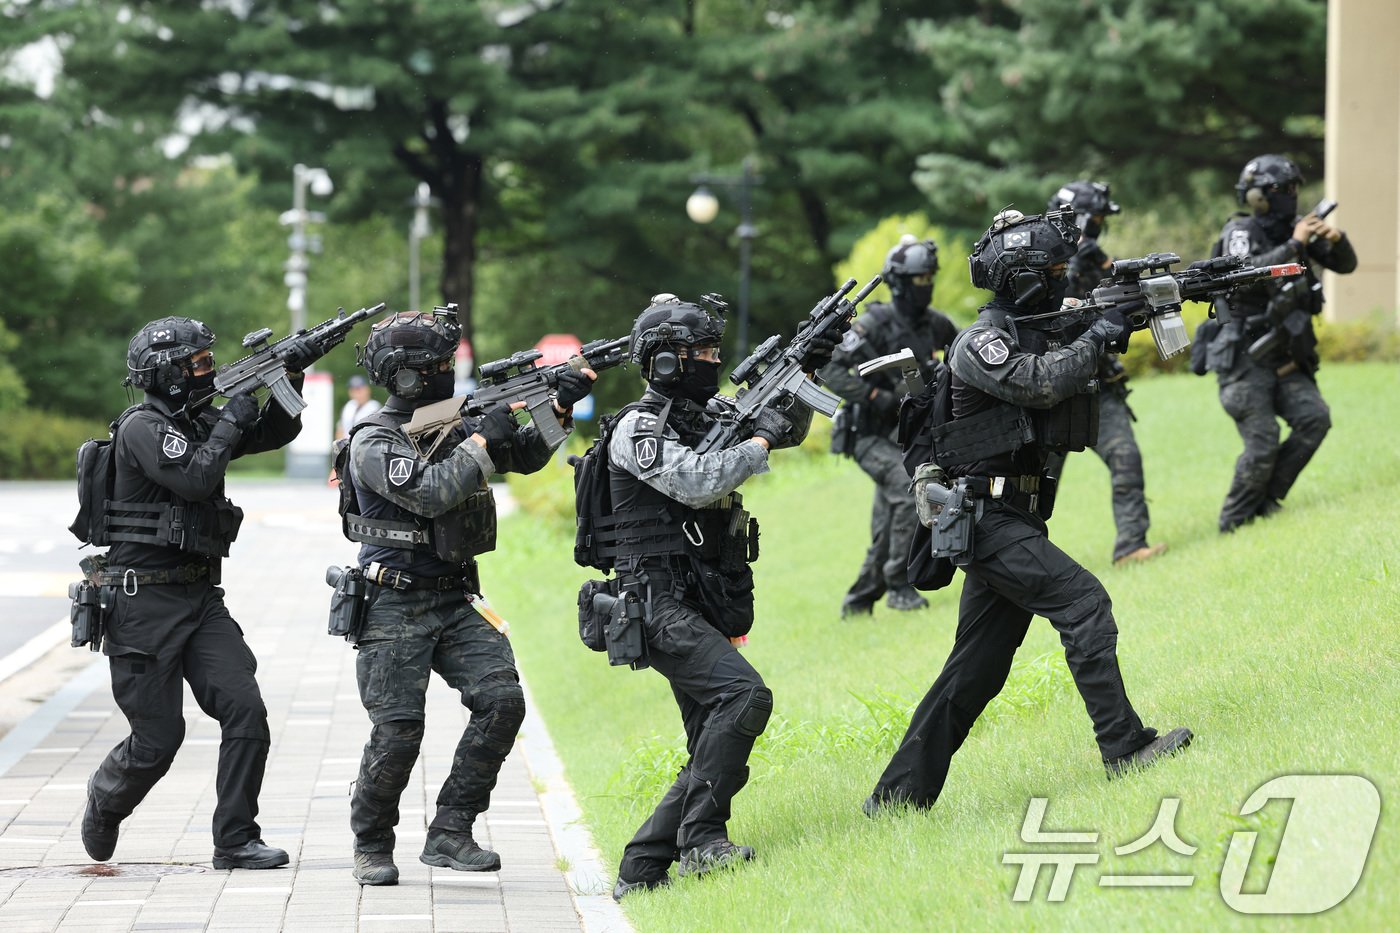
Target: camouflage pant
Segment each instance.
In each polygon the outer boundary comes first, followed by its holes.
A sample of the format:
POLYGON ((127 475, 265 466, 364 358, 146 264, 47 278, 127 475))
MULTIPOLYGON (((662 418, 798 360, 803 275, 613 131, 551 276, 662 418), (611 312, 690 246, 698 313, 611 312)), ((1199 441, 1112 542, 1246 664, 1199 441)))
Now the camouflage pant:
POLYGON ((1107 390, 1100 395, 1100 419, 1098 442, 1094 449, 1110 471, 1114 520, 1117 530, 1113 558, 1117 559, 1147 545, 1147 533, 1149 526, 1149 512, 1145 496, 1142 460, 1132 426, 1132 418, 1125 396, 1107 390))
POLYGON ((431 669, 458 691, 472 715, 455 752, 452 766, 437 798, 437 812, 429 828, 451 832, 469 832, 476 814, 485 811, 501 765, 512 747, 525 712, 524 701, 509 640, 475 612, 461 592, 402 591, 374 587, 365 628, 358 645, 357 676, 360 695, 372 723, 371 737, 365 746, 351 806, 351 821, 357 852, 393 852, 399 800, 417 758, 423 735, 425 695, 431 669))
POLYGON ((1330 412, 1313 380, 1299 371, 1280 378, 1273 369, 1249 363, 1240 377, 1220 387, 1220 400, 1225 410, 1235 421, 1245 447, 1236 463, 1234 477, 1220 514, 1219 528, 1227 532, 1255 517, 1271 503, 1283 499, 1330 429, 1330 412), (1280 445, 1279 417, 1291 428, 1288 438, 1280 445))
POLYGON ((871 519, 871 542, 855 582, 848 591, 846 601, 874 604, 890 589, 907 586, 907 560, 911 540, 918 523, 917 511, 910 487, 911 477, 903 465, 901 452, 895 443, 883 437, 861 438, 856 447, 856 462, 875 482, 871 519))

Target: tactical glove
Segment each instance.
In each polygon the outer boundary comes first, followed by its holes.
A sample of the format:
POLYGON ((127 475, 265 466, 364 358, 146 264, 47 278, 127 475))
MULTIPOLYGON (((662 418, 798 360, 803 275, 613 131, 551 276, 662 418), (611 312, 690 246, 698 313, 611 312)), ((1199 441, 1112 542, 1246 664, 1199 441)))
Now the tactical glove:
POLYGON ((485 439, 487 452, 494 464, 504 463, 515 437, 518 426, 511 411, 504 406, 494 408, 483 415, 463 420, 469 434, 479 434, 485 439))
POLYGON ((822 336, 817 336, 812 339, 809 347, 802 359, 800 365, 803 371, 811 373, 819 370, 831 361, 836 345, 835 340, 822 336))
POLYGON ((300 336, 291 340, 286 348, 281 354, 282 361, 289 372, 303 372, 324 354, 317 342, 306 336, 300 336))
POLYGON ((241 431, 247 431, 259 418, 259 408, 257 402, 253 396, 245 393, 237 395, 227 401, 222 410, 221 419, 229 422, 241 431))
POLYGON ((777 448, 788 438, 792 435, 794 428, 792 421, 784 414, 772 408, 765 408, 760 410, 755 420, 754 437, 766 440, 771 448, 777 448))
POLYGON ((1100 350, 1110 349, 1116 352, 1123 352, 1126 348, 1129 333, 1126 320, 1121 312, 1114 308, 1106 309, 1089 328, 1085 335, 1097 343, 1100 350))
POLYGON ((570 369, 561 373, 558 377, 556 402, 560 409, 567 411, 590 393, 593 385, 593 379, 581 373, 570 369))

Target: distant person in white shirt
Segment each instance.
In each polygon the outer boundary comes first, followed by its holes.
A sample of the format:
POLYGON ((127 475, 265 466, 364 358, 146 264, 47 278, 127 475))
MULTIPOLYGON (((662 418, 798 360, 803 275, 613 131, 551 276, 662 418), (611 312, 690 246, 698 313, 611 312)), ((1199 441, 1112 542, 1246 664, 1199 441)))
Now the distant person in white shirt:
POLYGON ((346 438, 355 424, 379 411, 382 407, 380 402, 372 398, 370 384, 364 376, 354 375, 347 380, 349 399, 342 409, 336 432, 336 439, 346 438))

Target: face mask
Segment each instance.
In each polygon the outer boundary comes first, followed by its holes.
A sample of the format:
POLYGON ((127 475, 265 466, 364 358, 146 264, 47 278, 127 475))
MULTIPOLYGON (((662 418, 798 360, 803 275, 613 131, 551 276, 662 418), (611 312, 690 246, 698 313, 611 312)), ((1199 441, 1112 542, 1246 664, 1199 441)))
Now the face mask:
POLYGON ((904 316, 910 318, 917 318, 927 309, 931 301, 933 290, 933 285, 920 285, 906 284, 893 299, 893 306, 904 316))
POLYGON ((691 358, 684 361, 685 369, 677 386, 676 391, 681 397, 701 405, 705 404, 718 393, 720 363, 705 361, 691 358))
POLYGON ((1096 239, 1102 235, 1106 230, 1106 222, 1102 221, 1097 221, 1091 218, 1084 222, 1082 229, 1084 237, 1090 239, 1096 239))
POLYGON ((426 402, 431 401, 438 401, 452 397, 455 384, 455 372, 437 372, 423 376, 424 387, 422 392, 416 401, 426 402))

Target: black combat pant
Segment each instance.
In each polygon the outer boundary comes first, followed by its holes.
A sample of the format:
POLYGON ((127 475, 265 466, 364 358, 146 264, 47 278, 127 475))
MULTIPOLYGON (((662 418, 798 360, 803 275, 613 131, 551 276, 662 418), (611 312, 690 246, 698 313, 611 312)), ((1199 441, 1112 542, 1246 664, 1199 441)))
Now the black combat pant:
POLYGON ((875 482, 871 516, 871 541, 856 580, 847 591, 846 602, 873 605, 889 590, 908 586, 907 557, 911 540, 918 523, 917 510, 910 487, 912 479, 905 468, 899 447, 886 437, 861 438, 856 445, 856 462, 875 482))
POLYGON ((1272 503, 1283 500, 1331 427, 1330 412, 1312 378, 1299 371, 1280 377, 1272 366, 1261 366, 1246 358, 1241 372, 1231 374, 1232 381, 1220 385, 1220 400, 1227 413, 1234 419, 1245 447, 1236 463, 1234 476, 1219 517, 1220 531, 1229 531, 1259 515, 1272 503), (1289 437, 1280 445, 1279 417, 1290 426, 1289 437))
POLYGON ((1100 421, 1097 445, 1093 448, 1110 471, 1113 513, 1117 532, 1113 553, 1114 561, 1147 545, 1147 534, 1150 522, 1144 487, 1143 463, 1132 426, 1132 416, 1126 400, 1126 393, 1109 388, 1100 393, 1100 421))
POLYGON ((357 851, 389 853, 394 849, 399 801, 418 756, 424 732, 424 706, 430 671, 436 671, 462 698, 471 715, 437 799, 437 810, 429 829, 469 834, 477 814, 486 811, 502 764, 512 748, 526 709, 509 640, 474 610, 463 592, 400 591, 372 586, 367 620, 358 644, 357 677, 361 699, 373 726, 364 750, 351 804, 351 823, 357 851))
POLYGON ((216 781, 217 802, 212 823, 214 845, 232 848, 262 835, 256 817, 270 739, 266 710, 255 678, 256 660, 224 604, 222 589, 205 581, 191 584, 141 585, 133 596, 118 588, 110 594, 103 652, 109 656, 114 699, 130 723, 131 735, 111 750, 92 777, 89 787, 99 809, 120 818, 128 817, 170 767, 185 735, 182 680, 188 683, 199 707, 221 725, 221 740, 216 781))
POLYGON ((772 709, 772 695, 760 676, 738 650, 703 618, 698 609, 667 594, 654 595, 652 613, 646 625, 651 667, 668 679, 682 717, 689 758, 651 816, 643 823, 626 847, 619 869, 619 877, 630 882, 660 880, 684 850, 726 838, 732 799, 748 780, 747 760, 757 737, 764 731, 772 709))
POLYGON ((956 640, 942 671, 915 711, 902 742, 875 787, 875 799, 931 807, 942 790, 952 758, 986 705, 1001 691, 1033 615, 1044 615, 1060 634, 1070 671, 1092 721, 1103 758, 1126 755, 1153 740, 1156 731, 1143 726, 1126 695, 1116 657, 1117 630, 1107 592, 1095 577, 1048 540, 1044 522, 1029 513, 1002 502, 989 500, 975 530, 974 557, 965 572, 956 640))

